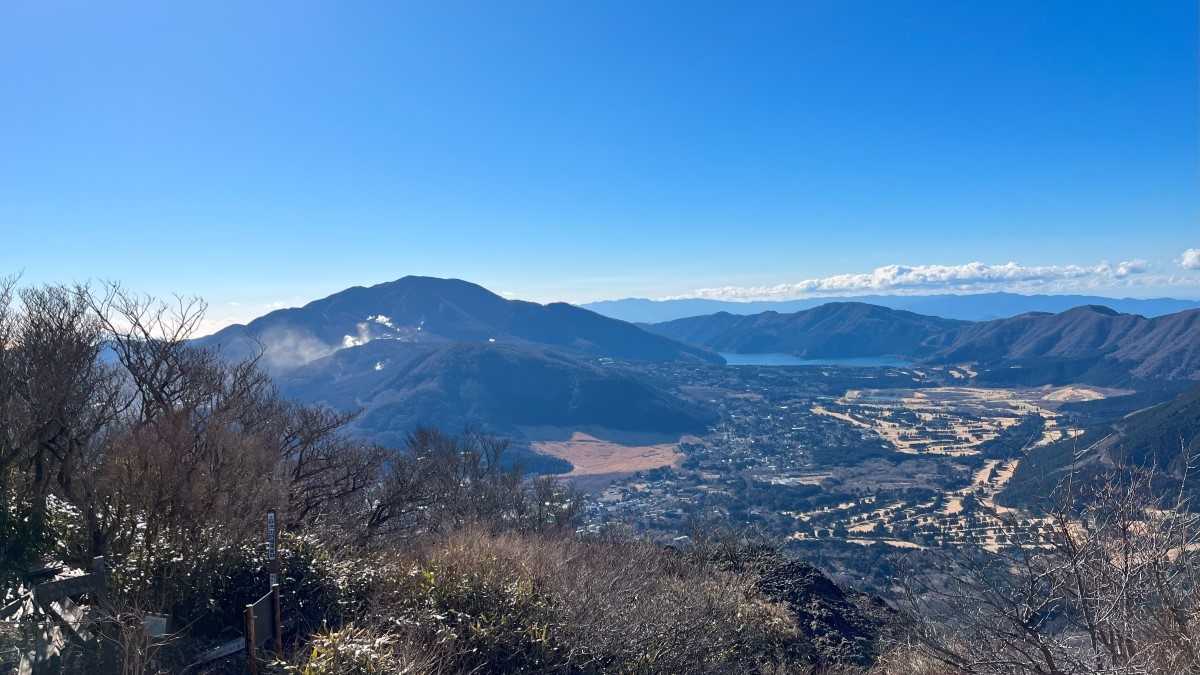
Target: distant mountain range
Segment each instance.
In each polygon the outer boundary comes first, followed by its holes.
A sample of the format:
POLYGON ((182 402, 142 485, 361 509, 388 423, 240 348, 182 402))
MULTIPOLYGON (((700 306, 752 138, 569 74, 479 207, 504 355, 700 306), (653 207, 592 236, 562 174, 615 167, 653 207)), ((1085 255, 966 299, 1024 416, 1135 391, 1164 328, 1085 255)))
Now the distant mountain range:
POLYGON ((685 299, 658 301, 645 299, 625 299, 588 303, 580 306, 610 317, 637 323, 658 323, 683 318, 724 312, 736 315, 751 315, 769 311, 791 313, 833 302, 856 302, 909 311, 930 316, 971 321, 982 321, 1015 316, 1030 312, 1061 312, 1081 305, 1102 305, 1124 313, 1153 317, 1200 307, 1200 301, 1172 299, 1120 299, 1079 295, 1026 295, 997 292, 966 295, 945 294, 921 296, 876 295, 853 297, 834 297, 781 301, 735 302, 704 299, 685 299))
POLYGON ((953 331, 970 324, 963 321, 943 319, 868 304, 855 303, 831 303, 786 315, 771 311, 749 316, 739 316, 723 312, 703 317, 685 318, 663 323, 646 325, 647 329, 678 340, 708 347, 719 352, 748 353, 785 353, 808 359, 888 356, 913 359, 933 354, 953 331))
POLYGON ((932 364, 976 363, 980 383, 1023 385, 1076 382, 1113 385, 1160 380, 1200 379, 1200 308, 1152 318, 1120 313, 1106 307, 1088 305, 1055 314, 1032 312, 1009 318, 975 323, 943 319, 859 303, 832 303, 790 314, 767 312, 746 317, 723 313, 648 325, 646 329, 723 352, 752 353, 784 352, 805 358, 831 358, 891 356, 932 364))

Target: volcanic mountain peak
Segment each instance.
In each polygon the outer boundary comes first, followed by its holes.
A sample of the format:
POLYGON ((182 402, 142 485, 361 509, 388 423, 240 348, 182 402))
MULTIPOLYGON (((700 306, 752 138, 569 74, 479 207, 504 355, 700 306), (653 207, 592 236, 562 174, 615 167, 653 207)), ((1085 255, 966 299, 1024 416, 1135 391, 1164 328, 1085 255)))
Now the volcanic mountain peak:
POLYGON ((244 325, 231 326, 198 342, 206 346, 217 346, 234 358, 249 354, 262 345, 265 365, 276 372, 293 368, 343 349, 379 339, 416 343, 468 342, 541 345, 582 356, 599 356, 646 361, 691 359, 720 364, 721 358, 709 351, 641 330, 636 326, 564 303, 546 305, 504 298, 477 285, 461 280, 411 276, 369 287, 353 287, 300 307, 275 311, 244 325))

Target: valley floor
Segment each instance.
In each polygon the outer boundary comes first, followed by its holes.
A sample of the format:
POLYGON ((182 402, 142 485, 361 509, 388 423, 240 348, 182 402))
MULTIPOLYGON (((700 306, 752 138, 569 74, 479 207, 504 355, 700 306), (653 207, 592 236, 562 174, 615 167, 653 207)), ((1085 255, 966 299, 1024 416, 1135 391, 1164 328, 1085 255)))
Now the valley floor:
POLYGON ((716 368, 661 364, 640 367, 658 379, 674 381, 677 392, 718 409, 721 419, 702 436, 655 443, 596 430, 531 434, 536 449, 570 461, 577 468, 566 476, 585 479, 578 484, 590 492, 589 507, 594 529, 606 523, 632 523, 663 541, 679 540, 697 523, 716 520, 749 527, 796 546, 881 544, 903 550, 974 544, 993 550, 1018 543, 1025 533, 1049 526, 1036 517, 996 505, 996 498, 1010 482, 1026 449, 1076 438, 1080 431, 1060 407, 1069 402, 1099 400, 1129 392, 1095 387, 985 388, 970 385, 970 365, 928 369, 802 367, 716 368))

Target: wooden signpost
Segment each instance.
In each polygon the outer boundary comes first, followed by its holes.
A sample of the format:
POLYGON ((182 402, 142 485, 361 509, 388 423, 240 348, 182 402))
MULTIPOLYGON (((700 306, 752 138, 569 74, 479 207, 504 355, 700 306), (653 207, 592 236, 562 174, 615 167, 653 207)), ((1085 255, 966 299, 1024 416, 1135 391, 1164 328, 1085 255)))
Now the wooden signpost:
POLYGON ((270 510, 267 515, 267 546, 268 570, 270 574, 270 586, 275 587, 278 582, 279 563, 278 559, 276 517, 276 511, 270 510))
POLYGON ((273 640, 276 659, 283 660, 283 651, 280 586, 278 582, 280 567, 278 557, 276 511, 270 510, 267 515, 266 531, 267 549, 267 570, 270 575, 270 591, 254 602, 245 606, 244 619, 245 636, 220 646, 203 655, 196 665, 234 654, 243 649, 246 653, 250 675, 258 675, 258 648, 273 640))
POLYGON ((246 605, 245 628, 246 632, 245 643, 251 675, 258 675, 256 648, 273 639, 276 658, 282 660, 283 648, 281 618, 281 598, 278 578, 280 565, 278 558, 276 513, 273 509, 268 511, 266 532, 267 546, 267 567, 270 577, 270 592, 252 604, 246 605))

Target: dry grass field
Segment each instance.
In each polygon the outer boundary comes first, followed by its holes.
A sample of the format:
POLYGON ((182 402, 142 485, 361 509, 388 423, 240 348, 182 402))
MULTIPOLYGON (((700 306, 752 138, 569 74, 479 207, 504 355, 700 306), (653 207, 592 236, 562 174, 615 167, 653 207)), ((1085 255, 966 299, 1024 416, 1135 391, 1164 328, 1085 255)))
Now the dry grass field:
POLYGON ((832 405, 814 405, 812 413, 836 418, 873 431, 901 453, 958 456, 975 454, 979 445, 994 438, 1004 429, 1017 423, 1027 415, 1038 414, 1047 421, 1047 429, 1041 443, 1049 443, 1078 431, 1070 429, 1056 429, 1058 413, 1054 410, 1060 403, 1101 399, 1124 392, 1083 386, 1030 389, 995 389, 972 387, 942 387, 917 391, 885 390, 849 390, 832 405))
POLYGON ((607 474, 625 474, 668 466, 674 466, 684 457, 679 449, 680 442, 699 442, 695 437, 615 431, 597 428, 569 429, 551 427, 527 427, 521 429, 535 451, 561 458, 571 463, 574 469, 563 476, 569 478, 607 474))
MULTIPOLYGON (((978 454, 978 446, 1030 415, 1040 415, 1046 422, 1037 446, 1080 435, 1081 430, 1063 425, 1057 407, 1066 402, 1097 400, 1129 392, 1122 390, 1077 385, 1020 389, 994 389, 974 387, 946 387, 917 390, 851 390, 835 400, 814 405, 811 412, 847 422, 890 443, 898 453, 932 455, 953 458, 978 454)), ((946 494, 936 503, 877 502, 874 496, 824 509, 825 514, 847 513, 843 521, 854 543, 881 541, 894 546, 912 547, 921 545, 877 532, 877 527, 935 527, 938 541, 948 545, 970 541, 995 551, 1013 536, 1013 526, 1004 519, 1015 516, 1011 510, 995 504, 994 498, 1011 479, 1020 459, 988 460, 973 473, 970 485, 946 494), (982 507, 966 513, 963 501, 969 497, 982 507)), ((1035 527, 1043 525, 1042 519, 1027 515, 1023 520, 1035 527)), ((796 538, 808 538, 813 535, 797 533, 796 538)), ((796 514, 803 520, 809 514, 796 514)))

